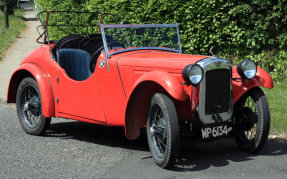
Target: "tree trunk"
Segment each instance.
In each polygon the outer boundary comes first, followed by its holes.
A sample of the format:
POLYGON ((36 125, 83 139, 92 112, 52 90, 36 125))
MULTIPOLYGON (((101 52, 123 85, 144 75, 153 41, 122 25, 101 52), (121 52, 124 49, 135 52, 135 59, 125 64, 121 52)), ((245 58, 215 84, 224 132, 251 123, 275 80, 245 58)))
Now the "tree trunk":
POLYGON ((4 0, 4 9, 5 23, 5 27, 8 28, 9 28, 9 17, 8 10, 7 1, 9 0, 4 0))

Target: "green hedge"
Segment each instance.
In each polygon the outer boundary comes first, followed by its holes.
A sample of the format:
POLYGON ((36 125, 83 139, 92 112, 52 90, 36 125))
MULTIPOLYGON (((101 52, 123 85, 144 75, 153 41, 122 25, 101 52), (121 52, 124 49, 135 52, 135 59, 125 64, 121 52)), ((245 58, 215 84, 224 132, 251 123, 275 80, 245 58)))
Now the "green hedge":
MULTIPOLYGON (((180 23, 181 40, 184 53, 201 54, 208 54, 210 46, 217 46, 219 49, 219 56, 229 59, 235 64, 245 58, 249 58, 255 61, 262 67, 270 72, 273 78, 278 79, 286 76, 287 64, 287 17, 286 13, 287 5, 287 0, 265 0, 267 1, 255 0, 248 1, 242 0, 235 1, 221 0, 199 0, 195 1, 177 0, 169 1, 171 0, 111 0, 107 1, 101 0, 63 0, 60 4, 58 0, 37 0, 36 3, 39 9, 44 10, 78 10, 101 11, 109 12, 117 16, 120 21, 128 21, 132 23, 180 23)), ((71 22, 71 18, 63 17, 55 17, 52 21, 58 21, 55 19, 59 19, 62 24, 71 22)), ((49 32, 59 35, 62 31, 57 30, 49 32)), ((107 23, 112 19, 106 19, 107 23)))

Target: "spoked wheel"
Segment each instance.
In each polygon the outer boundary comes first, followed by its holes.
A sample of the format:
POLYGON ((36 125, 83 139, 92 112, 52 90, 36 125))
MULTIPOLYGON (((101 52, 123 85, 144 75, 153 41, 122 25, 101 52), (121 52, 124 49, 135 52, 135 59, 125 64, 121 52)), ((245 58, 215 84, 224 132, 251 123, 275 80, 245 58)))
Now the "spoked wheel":
POLYGON ((236 128, 240 134, 236 138, 236 142, 241 150, 248 152, 253 153, 260 151, 264 146, 268 138, 270 126, 270 115, 268 103, 266 98, 262 90, 258 87, 250 90, 239 100, 235 106, 234 111, 234 115, 236 128))
POLYGON ((167 168, 175 163, 178 156, 179 144, 179 129, 177 116, 175 107, 171 99, 165 95, 160 93, 156 93, 151 99, 150 105, 148 113, 147 128, 146 127, 147 132, 147 136, 150 150, 152 154, 154 160, 156 164, 163 168, 167 168))
POLYGON ((160 158, 162 158, 164 155, 166 151, 167 141, 167 128, 163 113, 160 107, 158 106, 159 105, 155 106, 155 113, 154 120, 152 120, 152 124, 149 130, 150 130, 151 137, 151 141, 154 147, 156 155, 160 158))
POLYGON ((47 118, 42 115, 42 107, 41 98, 38 86, 36 81, 32 78, 26 78, 24 79, 23 79, 18 88, 17 93, 16 103, 17 107, 17 112, 20 123, 24 131, 29 134, 36 135, 40 135, 44 133, 47 129, 50 123, 51 119, 47 118))

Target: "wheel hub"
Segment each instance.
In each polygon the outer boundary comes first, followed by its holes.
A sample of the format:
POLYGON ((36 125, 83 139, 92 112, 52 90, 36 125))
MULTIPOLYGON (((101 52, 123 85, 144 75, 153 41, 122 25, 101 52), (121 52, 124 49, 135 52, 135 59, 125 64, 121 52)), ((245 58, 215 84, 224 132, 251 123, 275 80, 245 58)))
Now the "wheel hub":
POLYGON ((154 123, 151 128, 150 126, 150 133, 153 135, 157 134, 156 133, 155 127, 154 123))
POLYGON ((23 107, 23 111, 26 112, 29 110, 29 102, 26 102, 23 107))
POLYGON ((245 130, 250 130, 258 121, 256 114, 249 108, 248 107, 244 107, 243 110, 243 119, 245 130))
POLYGON ((33 96, 30 100, 29 102, 25 103, 24 107, 24 109, 26 104, 28 105, 28 109, 30 109, 33 114, 34 115, 39 116, 40 114, 40 101, 39 97, 35 96, 33 96))

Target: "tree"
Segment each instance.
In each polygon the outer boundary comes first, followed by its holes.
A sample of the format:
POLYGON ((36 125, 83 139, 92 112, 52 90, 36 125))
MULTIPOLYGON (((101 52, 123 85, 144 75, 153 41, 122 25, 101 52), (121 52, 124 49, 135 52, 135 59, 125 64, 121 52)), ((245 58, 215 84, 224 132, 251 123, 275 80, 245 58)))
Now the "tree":
POLYGON ((0 2, 0 10, 4 12, 5 27, 8 28, 9 28, 9 15, 14 13, 14 8, 16 8, 18 0, 4 0, 4 2, 0 2))
POLYGON ((4 0, 4 13, 5 19, 4 17, 5 21, 5 27, 8 28, 9 28, 9 18, 8 9, 8 5, 7 1, 9 0, 4 0))

